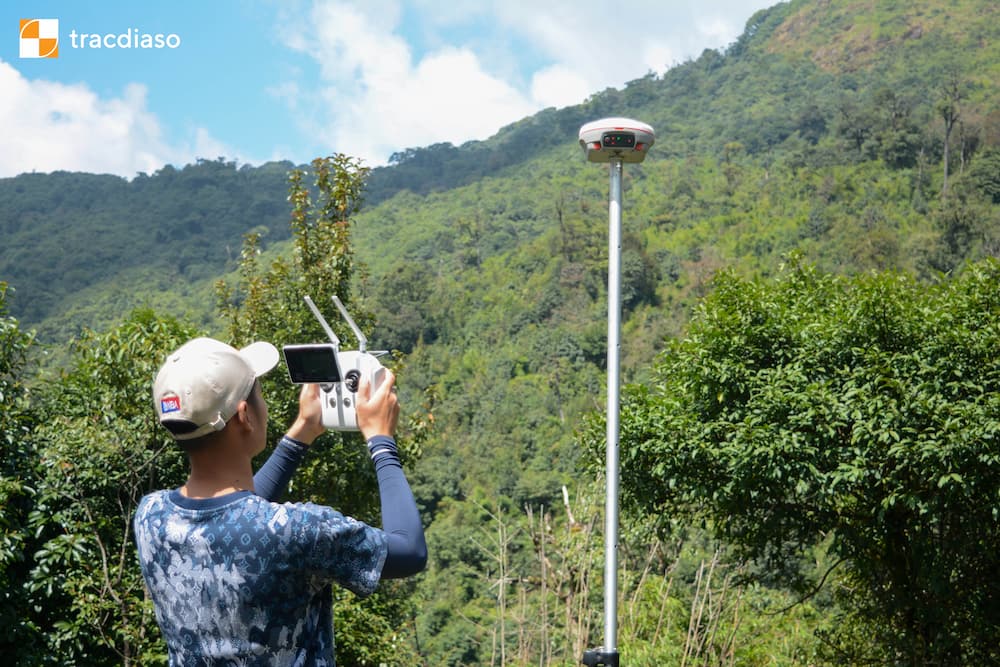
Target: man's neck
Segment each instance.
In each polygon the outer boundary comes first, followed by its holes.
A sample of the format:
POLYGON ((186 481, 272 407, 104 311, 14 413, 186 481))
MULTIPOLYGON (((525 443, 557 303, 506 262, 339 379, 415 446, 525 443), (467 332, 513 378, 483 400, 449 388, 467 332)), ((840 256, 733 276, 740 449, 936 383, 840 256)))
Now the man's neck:
POLYGON ((218 497, 241 491, 254 491, 252 482, 248 485, 237 482, 227 484, 223 483, 212 483, 200 480, 194 480, 189 478, 187 482, 179 488, 180 493, 187 498, 198 499, 205 499, 218 497))
POLYGON ((180 487, 180 491, 184 496, 197 499, 217 497, 239 491, 254 491, 254 483, 251 462, 228 462, 220 466, 214 461, 202 461, 191 460, 191 470, 186 483, 180 487))

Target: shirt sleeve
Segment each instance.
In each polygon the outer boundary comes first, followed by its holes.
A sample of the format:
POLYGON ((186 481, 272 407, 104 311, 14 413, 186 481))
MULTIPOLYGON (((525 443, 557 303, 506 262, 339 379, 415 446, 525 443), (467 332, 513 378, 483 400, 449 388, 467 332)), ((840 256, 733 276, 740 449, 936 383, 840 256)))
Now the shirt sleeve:
POLYGON ((388 538, 388 555, 380 578, 401 578, 415 574, 425 569, 427 558, 427 548, 421 520, 412 492, 403 472, 395 441, 387 436, 374 436, 367 444, 372 453, 378 481, 381 504, 382 526, 388 538))
POLYGON ((311 548, 304 556, 306 568, 332 580, 360 596, 367 596, 376 590, 388 550, 388 540, 385 532, 327 507, 307 503, 299 506, 307 514, 313 536, 311 548))
POLYGON ((290 480, 308 449, 308 446, 285 435, 280 439, 274 451, 265 463, 254 476, 254 488, 257 495, 271 501, 276 501, 285 491, 290 480))

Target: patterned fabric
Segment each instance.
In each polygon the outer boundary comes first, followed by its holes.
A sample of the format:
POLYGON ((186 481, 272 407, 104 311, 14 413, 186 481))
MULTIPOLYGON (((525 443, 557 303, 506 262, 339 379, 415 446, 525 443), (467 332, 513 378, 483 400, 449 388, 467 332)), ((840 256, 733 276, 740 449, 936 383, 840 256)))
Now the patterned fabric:
POLYGON ((213 499, 191 500, 175 490, 154 492, 141 500, 133 522, 141 570, 155 605, 157 619, 167 642, 171 666, 218 665, 282 665, 334 667, 334 649, 330 583, 335 582, 364 597, 375 590, 387 552, 386 533, 321 505, 272 503, 246 490, 213 499))

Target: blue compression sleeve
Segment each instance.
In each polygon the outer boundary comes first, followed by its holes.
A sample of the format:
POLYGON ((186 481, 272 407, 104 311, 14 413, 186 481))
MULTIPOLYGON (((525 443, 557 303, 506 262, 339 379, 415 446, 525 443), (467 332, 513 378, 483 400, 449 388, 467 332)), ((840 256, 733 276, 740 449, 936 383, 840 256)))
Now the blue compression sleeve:
POLYGON ((395 441, 388 436, 377 436, 368 441, 368 449, 372 456, 378 480, 383 528, 388 537, 388 553, 381 575, 383 579, 406 577, 422 571, 426 565, 427 549, 420 516, 411 490, 403 472, 395 441))
POLYGON ((271 456, 254 476, 254 488, 257 495, 271 501, 276 501, 285 491, 290 480, 308 449, 308 446, 287 436, 282 437, 271 456))

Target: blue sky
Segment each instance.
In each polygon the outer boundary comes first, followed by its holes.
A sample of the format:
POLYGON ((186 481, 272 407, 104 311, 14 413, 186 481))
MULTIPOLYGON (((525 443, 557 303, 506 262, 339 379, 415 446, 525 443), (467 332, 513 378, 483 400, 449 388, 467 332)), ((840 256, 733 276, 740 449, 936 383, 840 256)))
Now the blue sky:
POLYGON ((5 0, 0 7, 0 74, 0 178, 32 171, 71 170, 132 176, 162 167, 221 157, 250 165, 281 158, 300 163, 339 151, 361 158, 370 166, 384 164, 393 152, 443 141, 457 143, 491 136, 500 128, 545 108, 578 104, 592 94, 697 57, 706 48, 723 48, 737 38, 750 15, 778 0, 622 0, 618 2, 573 0, 236 0, 164 2, 5 0), (21 58, 20 19, 59 20, 59 58, 21 58), (131 31, 135 43, 144 35, 174 44, 176 48, 106 47, 131 31))

